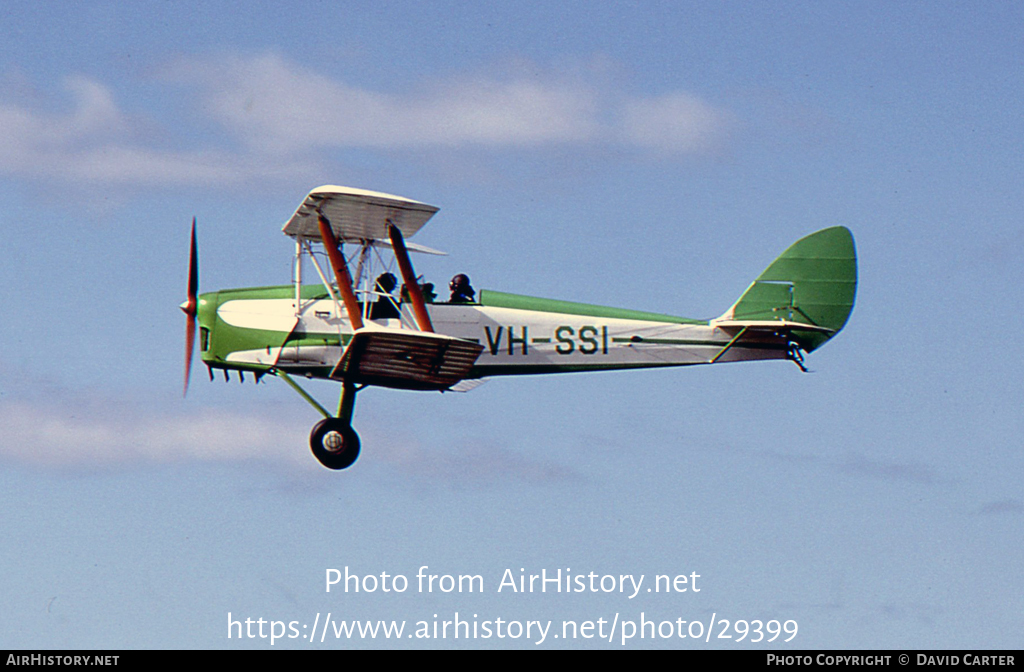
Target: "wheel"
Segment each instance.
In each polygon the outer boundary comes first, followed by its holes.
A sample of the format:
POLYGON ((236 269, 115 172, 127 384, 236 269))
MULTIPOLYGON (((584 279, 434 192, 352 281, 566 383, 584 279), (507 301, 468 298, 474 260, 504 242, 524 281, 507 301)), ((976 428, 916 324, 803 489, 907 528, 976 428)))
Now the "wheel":
POLYGON ((333 470, 341 470, 350 466, 357 460, 360 450, 360 441, 357 434, 350 425, 337 418, 327 418, 314 425, 310 435, 310 446, 313 453, 323 466, 333 470))

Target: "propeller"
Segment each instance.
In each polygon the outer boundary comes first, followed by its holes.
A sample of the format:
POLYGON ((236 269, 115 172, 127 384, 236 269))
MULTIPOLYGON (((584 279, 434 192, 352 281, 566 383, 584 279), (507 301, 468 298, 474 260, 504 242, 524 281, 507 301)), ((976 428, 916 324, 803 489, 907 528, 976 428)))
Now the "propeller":
POLYGON ((189 261, 188 293, 186 301, 180 307, 187 317, 184 380, 183 396, 187 395, 191 367, 193 356, 196 331, 198 310, 198 262, 196 228, 196 220, 193 216, 191 236, 191 243, 189 261))

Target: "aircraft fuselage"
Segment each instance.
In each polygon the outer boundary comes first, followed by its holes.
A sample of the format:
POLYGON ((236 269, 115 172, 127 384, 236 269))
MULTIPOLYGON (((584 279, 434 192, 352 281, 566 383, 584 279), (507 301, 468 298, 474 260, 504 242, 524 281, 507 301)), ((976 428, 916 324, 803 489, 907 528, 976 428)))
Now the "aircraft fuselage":
MULTIPOLYGON (((468 378, 514 375, 693 365, 720 362, 787 358, 791 345, 785 334, 767 335, 728 347, 734 335, 708 321, 535 298, 483 290, 478 304, 431 303, 427 307, 435 332, 481 345, 483 349, 468 378)), ((354 331, 343 307, 328 296, 321 286, 304 286, 297 310, 293 286, 287 286, 221 291, 200 296, 200 348, 203 361, 212 367, 263 372, 273 369, 327 379, 339 361, 354 331)), ((401 304, 401 317, 364 320, 365 328, 395 329, 411 324, 411 307, 401 304)))

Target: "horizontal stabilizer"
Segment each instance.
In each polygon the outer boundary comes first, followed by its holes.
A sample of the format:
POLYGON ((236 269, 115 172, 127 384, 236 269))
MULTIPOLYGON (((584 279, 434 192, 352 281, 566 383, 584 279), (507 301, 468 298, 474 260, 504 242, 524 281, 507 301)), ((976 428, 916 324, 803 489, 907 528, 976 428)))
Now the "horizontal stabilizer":
POLYGON ((709 325, 730 331, 744 329, 750 332, 756 332, 801 331, 815 332, 826 334, 832 334, 837 330, 822 326, 786 320, 712 320, 709 325))
POLYGON ((479 344, 439 334, 392 329, 361 329, 354 334, 339 363, 331 373, 332 378, 354 383, 413 390, 446 390, 466 377, 484 348, 479 344))

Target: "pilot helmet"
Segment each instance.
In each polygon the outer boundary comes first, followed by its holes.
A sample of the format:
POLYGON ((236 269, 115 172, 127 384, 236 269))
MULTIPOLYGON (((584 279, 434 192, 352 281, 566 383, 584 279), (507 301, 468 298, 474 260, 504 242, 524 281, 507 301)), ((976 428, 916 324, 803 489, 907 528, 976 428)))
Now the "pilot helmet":
POLYGON ((394 289, 397 284, 397 280, 393 274, 388 272, 380 275, 376 281, 377 288, 381 291, 389 293, 394 289))

